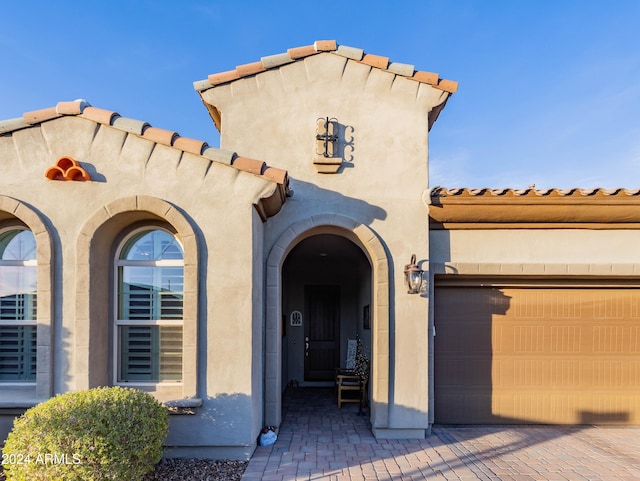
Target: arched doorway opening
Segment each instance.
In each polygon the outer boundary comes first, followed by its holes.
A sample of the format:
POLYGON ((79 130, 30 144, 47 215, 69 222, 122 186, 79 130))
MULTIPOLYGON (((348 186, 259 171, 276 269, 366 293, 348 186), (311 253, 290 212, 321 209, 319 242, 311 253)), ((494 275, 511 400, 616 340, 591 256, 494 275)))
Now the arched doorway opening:
POLYGON ((345 237, 335 234, 324 233, 309 236, 294 246, 285 259, 282 270, 282 312, 284 323, 282 346, 282 380, 284 384, 291 383, 301 386, 330 386, 334 381, 336 368, 345 367, 348 355, 348 341, 361 338, 364 355, 371 361, 371 324, 372 274, 370 262, 360 247, 345 237))
POLYGON ((389 379, 389 295, 390 266, 385 247, 375 232, 368 226, 346 216, 333 214, 319 214, 297 221, 284 229, 271 248, 267 257, 266 276, 266 322, 264 364, 265 385, 264 412, 265 425, 279 426, 282 418, 281 401, 286 382, 283 372, 288 364, 288 357, 283 354, 285 331, 285 320, 290 330, 290 313, 284 313, 282 307, 284 278, 282 268, 292 250, 305 239, 321 234, 330 234, 349 240, 364 253, 370 267, 371 296, 370 313, 371 338, 370 342, 371 362, 369 381, 371 423, 374 429, 388 427, 389 379))

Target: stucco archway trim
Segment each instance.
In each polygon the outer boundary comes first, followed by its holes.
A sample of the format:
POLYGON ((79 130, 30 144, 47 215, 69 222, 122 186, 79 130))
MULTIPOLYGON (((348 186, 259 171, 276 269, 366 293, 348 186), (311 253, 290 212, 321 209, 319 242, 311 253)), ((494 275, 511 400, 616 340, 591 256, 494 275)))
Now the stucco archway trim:
POLYGON ((0 212, 6 212, 26 225, 34 235, 36 240, 37 274, 37 300, 38 304, 37 317, 37 349, 36 398, 42 399, 52 396, 53 370, 53 313, 52 282, 54 259, 52 237, 44 222, 36 211, 25 203, 11 197, 0 195, 0 212))
POLYGON ((282 266, 288 254, 294 246, 307 237, 326 231, 341 235, 355 242, 363 251, 370 261, 373 276, 372 323, 373 334, 372 347, 372 425, 379 428, 388 426, 389 379, 389 263, 387 254, 381 241, 373 230, 351 218, 340 214, 318 214, 294 223, 284 230, 271 249, 267 261, 267 283, 265 370, 265 424, 270 425, 279 425, 281 421, 282 365, 282 303, 282 266))
POLYGON ((101 230, 113 222, 117 226, 112 230, 120 231, 122 222, 116 222, 116 218, 129 214, 147 213, 168 223, 175 229, 184 249, 183 362, 182 398, 195 397, 197 392, 197 323, 198 301, 198 243, 194 229, 184 214, 171 204, 163 200, 147 196, 131 196, 111 202, 90 217, 81 230, 77 240, 77 272, 75 334, 74 348, 75 358, 75 381, 76 389, 86 389, 110 382, 92 366, 96 340, 96 333, 102 333, 108 323, 108 305, 104 306, 104 299, 108 298, 108 294, 96 295, 96 291, 109 291, 109 286, 96 277, 92 264, 92 257, 97 249, 96 245, 100 238, 101 230))

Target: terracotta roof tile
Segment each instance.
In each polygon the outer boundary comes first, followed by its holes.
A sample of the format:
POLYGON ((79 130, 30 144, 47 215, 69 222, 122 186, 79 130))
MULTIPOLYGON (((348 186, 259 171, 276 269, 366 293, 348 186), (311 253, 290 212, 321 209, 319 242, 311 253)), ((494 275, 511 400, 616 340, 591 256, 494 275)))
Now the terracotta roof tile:
POLYGON ((266 167, 263 171, 262 175, 267 178, 277 183, 281 184, 285 184, 287 181, 288 174, 286 170, 270 167, 266 167))
POLYGON ((416 71, 413 65, 391 62, 388 57, 370 54, 359 48, 340 45, 334 40, 320 40, 309 46, 290 48, 284 53, 263 57, 260 61, 238 66, 233 70, 209 75, 207 79, 194 82, 194 88, 200 92, 224 83, 232 82, 241 78, 253 75, 323 52, 327 52, 361 62, 374 68, 378 68, 389 72, 393 74, 405 77, 421 83, 425 83, 449 93, 456 93, 459 84, 454 81, 439 79, 438 74, 420 71, 416 71))
POLYGON ((389 62, 389 58, 371 54, 367 54, 365 53, 363 57, 360 61, 365 64, 374 67, 384 70, 388 68, 389 62))
POLYGON ((89 106, 87 106, 80 115, 82 117, 96 122, 102 124, 111 125, 114 119, 121 116, 117 112, 101 109, 89 106))
POLYGON ((387 70, 390 72, 399 75, 407 77, 412 77, 414 73, 415 69, 415 65, 393 62, 389 64, 387 70))
POLYGON ((256 175, 261 175, 266 167, 265 162, 259 160, 243 157, 237 156, 233 161, 232 165, 237 168, 245 171, 250 172, 256 175))
POLYGON ((63 115, 77 115, 82 113, 84 109, 88 106, 87 102, 83 100, 76 101, 60 102, 56 105, 56 110, 58 114, 63 115))
POLYGON ((287 53, 279 54, 263 57, 261 58, 261 62, 265 69, 273 68, 290 63, 294 61, 291 57, 288 52, 287 53))
POLYGON ((194 139, 183 137, 178 136, 173 142, 173 146, 178 149, 183 151, 192 153, 196 155, 201 155, 202 151, 209 145, 206 142, 194 139))
POLYGON ((571 197, 577 199, 589 197, 617 197, 621 198, 630 197, 640 197, 640 189, 629 190, 622 188, 607 189, 601 188, 583 189, 579 188, 561 189, 556 188, 540 189, 531 188, 523 189, 502 188, 500 189, 480 188, 476 189, 468 188, 452 188, 436 187, 431 190, 430 195, 432 199, 452 197, 457 198, 539 198, 547 198, 551 197, 560 198, 567 198, 571 197))
POLYGON ((316 51, 318 52, 325 51, 335 51, 337 48, 337 42, 334 40, 319 40, 313 43, 316 51))
POLYGON ((142 135, 143 137, 148 139, 157 143, 173 146, 175 141, 179 136, 179 134, 175 132, 163 129, 161 129, 149 126, 150 127, 145 128, 142 135))
POLYGON ((303 58, 317 53, 313 44, 308 46, 299 47, 295 48, 291 48, 287 51, 290 57, 290 58, 294 59, 303 58))
POLYGON ((237 70, 231 70, 225 72, 214 74, 208 75, 208 80, 211 85, 215 85, 228 82, 239 79, 240 75, 238 74, 237 70))
POLYGON ((57 111, 55 107, 43 109, 24 113, 22 118, 29 124, 34 124, 38 123, 55 118, 61 115, 57 111))
POLYGON ((259 73, 264 72, 266 69, 262 62, 258 61, 259 62, 255 62, 238 66, 237 65, 236 70, 239 76, 242 77, 253 75, 259 73))
POLYGON ((609 229, 613 228, 630 229, 640 229, 640 189, 630 190, 620 188, 612 189, 582 189, 574 188, 561 190, 556 188, 542 189, 529 188, 525 189, 472 189, 464 188, 448 189, 437 187, 430 191, 429 207, 430 229, 447 229, 609 229))
POLYGON ((340 45, 336 51, 336 54, 340 55, 344 57, 359 61, 363 58, 364 54, 364 50, 359 48, 352 47, 340 45))
POLYGON ((26 128, 30 126, 23 117, 18 118, 10 119, 0 122, 0 135, 7 132, 11 132, 16 130, 20 130, 26 128))
POLYGON ((140 136, 142 136, 144 130, 151 125, 146 122, 134 119, 123 117, 114 117, 111 122, 111 126, 124 131, 140 136))
MULTIPOLYGON (((156 143, 200 156, 208 161, 219 163, 263 178, 268 181, 276 183, 278 187, 270 197, 261 199, 256 207, 263 220, 279 211, 286 198, 290 195, 288 175, 286 170, 268 166, 262 161, 238 156, 237 153, 211 147, 204 141, 183 137, 175 132, 153 127, 148 122, 122 117, 116 112, 93 107, 83 100, 71 102, 60 102, 54 107, 24 113, 22 118, 0 120, 0 135, 32 127, 37 124, 70 115, 121 130, 156 143)), ((64 177, 66 171, 59 165, 54 165, 47 175, 51 179, 64 177)), ((81 177, 86 180, 91 177, 76 170, 68 172, 67 177, 77 180, 81 177)))
POLYGON ((228 151, 216 148, 208 147, 202 152, 202 156, 219 163, 222 163, 228 165, 232 165, 234 158, 238 155, 234 152, 228 151))
POLYGON ((411 78, 412 79, 422 83, 426 83, 432 85, 436 85, 439 79, 439 75, 436 73, 421 71, 416 71, 411 78))
POLYGON ((443 79, 439 81, 437 85, 434 85, 434 87, 450 93, 454 93, 457 91, 458 87, 458 82, 443 79))

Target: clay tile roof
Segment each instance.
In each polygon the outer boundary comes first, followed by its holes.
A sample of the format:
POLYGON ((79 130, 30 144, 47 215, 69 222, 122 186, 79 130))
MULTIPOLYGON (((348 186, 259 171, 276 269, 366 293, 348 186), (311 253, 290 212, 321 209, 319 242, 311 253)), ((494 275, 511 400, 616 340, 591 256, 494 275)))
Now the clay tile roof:
POLYGON ((458 82, 442 79, 436 73, 416 71, 413 65, 390 62, 388 57, 365 53, 362 49, 340 45, 334 40, 318 40, 312 45, 290 48, 285 53, 263 57, 260 61, 238 66, 232 70, 209 75, 207 79, 194 82, 194 88, 201 92, 222 84, 228 83, 246 77, 253 75, 323 52, 327 52, 360 62, 385 71, 411 79, 418 82, 428 84, 435 88, 445 91, 451 94, 456 93, 458 86, 458 82))
POLYGON ((536 189, 532 187, 520 190, 509 188, 496 189, 482 188, 478 189, 460 188, 452 188, 436 187, 431 190, 430 195, 432 199, 440 199, 450 197, 461 199, 480 198, 488 199, 493 198, 547 198, 551 197, 558 198, 567 198, 582 199, 587 197, 610 198, 615 197, 619 198, 640 197, 640 189, 631 190, 622 188, 606 189, 602 188, 582 189, 578 188, 562 189, 555 188, 541 189, 536 189))
POLYGON ((432 229, 480 229, 503 228, 581 228, 594 229, 611 228, 640 229, 640 189, 630 190, 621 188, 609 189, 600 188, 588 189, 573 188, 567 189, 536 189, 532 187, 525 189, 488 189, 450 188, 436 187, 431 190, 429 201, 430 225, 432 229))
POLYGON ((153 142, 202 157, 206 161, 219 163, 260 177, 270 182, 274 182, 278 186, 270 197, 261 199, 255 206, 263 221, 277 213, 290 195, 288 174, 286 170, 268 166, 262 161, 240 157, 235 153, 211 147, 204 141, 183 137, 175 132, 153 127, 148 122, 123 117, 116 112, 93 107, 83 99, 69 102, 60 102, 54 107, 24 113, 21 118, 0 120, 0 135, 7 135, 19 130, 25 129, 41 123, 65 116, 74 116, 118 129, 153 142))

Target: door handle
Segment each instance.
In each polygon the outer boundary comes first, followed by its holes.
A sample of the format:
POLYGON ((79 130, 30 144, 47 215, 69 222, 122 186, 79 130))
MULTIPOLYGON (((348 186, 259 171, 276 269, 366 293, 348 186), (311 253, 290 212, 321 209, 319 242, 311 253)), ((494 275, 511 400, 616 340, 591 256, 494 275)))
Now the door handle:
POLYGON ((305 356, 308 357, 309 353, 309 337, 305 337, 305 356))

